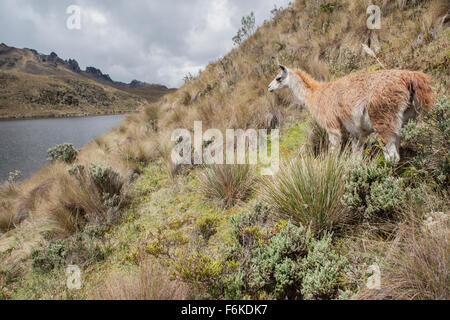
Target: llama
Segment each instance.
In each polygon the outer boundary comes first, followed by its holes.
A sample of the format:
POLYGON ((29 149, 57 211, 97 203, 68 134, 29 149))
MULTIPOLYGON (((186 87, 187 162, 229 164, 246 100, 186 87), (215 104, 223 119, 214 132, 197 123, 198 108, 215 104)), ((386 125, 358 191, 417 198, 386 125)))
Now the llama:
POLYGON ((432 103, 431 77, 421 72, 402 70, 385 70, 356 75, 352 75, 327 83, 317 81, 304 71, 291 69, 280 65, 281 71, 269 86, 270 93, 288 86, 300 104, 304 105, 314 117, 320 126, 326 130, 331 148, 335 149, 340 147, 344 128, 352 136, 352 150, 360 150, 365 140, 372 132, 376 132, 381 143, 384 147, 383 152, 387 161, 399 162, 400 158, 399 152, 401 128, 411 119, 415 119, 418 115, 430 108, 432 103))

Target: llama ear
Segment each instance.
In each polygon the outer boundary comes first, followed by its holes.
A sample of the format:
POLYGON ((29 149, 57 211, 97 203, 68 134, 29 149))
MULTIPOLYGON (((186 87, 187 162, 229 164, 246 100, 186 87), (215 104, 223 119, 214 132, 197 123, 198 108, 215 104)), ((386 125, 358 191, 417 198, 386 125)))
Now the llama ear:
POLYGON ((279 66, 282 70, 283 72, 287 73, 288 71, 288 69, 284 66, 280 64, 279 66))

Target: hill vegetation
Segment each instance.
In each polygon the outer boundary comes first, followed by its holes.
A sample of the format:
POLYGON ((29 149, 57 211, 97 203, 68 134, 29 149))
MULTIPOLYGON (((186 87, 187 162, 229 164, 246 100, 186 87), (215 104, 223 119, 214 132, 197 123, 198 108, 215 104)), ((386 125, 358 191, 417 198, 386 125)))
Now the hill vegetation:
POLYGON ((166 93, 173 91, 161 85, 153 85, 141 82, 135 80, 128 84, 113 81, 110 77, 94 67, 89 67, 83 72, 76 61, 72 59, 65 61, 60 58, 53 52, 49 55, 43 55, 32 49, 19 49, 0 44, 0 118, 22 118, 45 117, 78 116, 104 114, 130 113, 134 112, 147 103, 156 101, 166 93))
POLYGON ((274 10, 272 18, 245 39, 225 57, 210 63, 198 77, 187 77, 184 86, 126 119, 120 126, 86 146, 72 157, 55 158, 49 166, 24 183, 18 184, 12 179, 0 189, 0 299, 185 299, 450 299, 448 273, 450 253, 448 208, 449 166, 449 54, 448 1, 374 1, 382 10, 382 30, 368 30, 366 26, 368 0, 315 1, 297 0, 291 7, 274 10), (278 71, 278 63, 303 69, 319 80, 330 80, 352 73, 365 73, 382 67, 362 50, 361 43, 371 47, 386 67, 421 70, 434 78, 435 105, 425 117, 403 128, 402 161, 395 165, 386 162, 373 138, 367 142, 363 158, 345 150, 338 155, 327 151, 325 135, 287 92, 269 94, 266 87, 278 71), (261 177, 254 166, 177 166, 170 161, 172 131, 177 128, 193 128, 194 120, 203 120, 203 128, 235 129, 281 128, 280 152, 283 163, 280 172, 272 178, 261 177), (65 266, 76 264, 82 269, 82 290, 69 290, 66 286, 65 266), (367 288, 378 268, 381 273, 381 288, 367 288))

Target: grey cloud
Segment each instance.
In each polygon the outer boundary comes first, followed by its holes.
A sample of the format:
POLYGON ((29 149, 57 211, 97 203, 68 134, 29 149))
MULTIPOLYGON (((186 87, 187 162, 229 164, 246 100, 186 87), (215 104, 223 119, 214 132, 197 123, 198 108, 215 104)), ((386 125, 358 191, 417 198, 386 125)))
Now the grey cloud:
POLYGON ((242 16, 254 11, 259 25, 269 17, 274 4, 278 6, 286 6, 289 0, 178 0, 156 1, 135 0, 129 1, 81 0, 3 0, 0 3, 0 41, 12 46, 33 48, 44 53, 56 52, 62 58, 76 58, 82 67, 93 66, 100 68, 104 73, 109 73, 114 80, 129 82, 134 79, 155 83, 162 83, 173 87, 181 85, 183 76, 188 72, 195 73, 213 60, 227 53, 232 47, 232 39, 240 25, 240 21, 242 16), (66 8, 71 4, 79 5, 82 9, 82 30, 67 30, 66 25, 66 8))

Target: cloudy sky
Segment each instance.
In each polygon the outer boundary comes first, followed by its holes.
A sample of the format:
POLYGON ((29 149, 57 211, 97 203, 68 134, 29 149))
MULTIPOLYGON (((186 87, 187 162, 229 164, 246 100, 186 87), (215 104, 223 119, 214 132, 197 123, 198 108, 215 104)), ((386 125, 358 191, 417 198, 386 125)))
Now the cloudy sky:
POLYGON ((188 72, 195 74, 210 62, 227 53, 233 47, 232 38, 240 27, 242 17, 254 10, 258 26, 270 17, 270 12, 274 5, 286 7, 290 0, 106 0, 0 0, 0 41, 10 46, 32 48, 46 54, 55 51, 62 59, 75 58, 83 69, 87 66, 94 66, 111 75, 114 80, 128 82, 135 79, 152 83, 161 83, 171 87, 176 87, 182 85, 182 79, 188 72), (81 9, 81 30, 71 30, 67 28, 67 21, 70 15, 65 12, 70 5, 78 5, 81 9))

